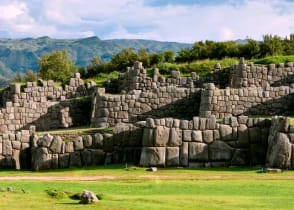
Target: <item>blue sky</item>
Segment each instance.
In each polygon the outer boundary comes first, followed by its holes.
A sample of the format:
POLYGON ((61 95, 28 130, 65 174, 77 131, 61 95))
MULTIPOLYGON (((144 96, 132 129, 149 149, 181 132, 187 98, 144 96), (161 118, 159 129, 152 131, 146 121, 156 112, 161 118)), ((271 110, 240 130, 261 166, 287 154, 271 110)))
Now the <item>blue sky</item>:
POLYGON ((0 0, 0 37, 19 38, 47 36, 54 38, 81 38, 91 36, 97 36, 103 39, 125 38, 132 39, 150 39, 164 41, 174 41, 191 43, 202 40, 214 40, 218 41, 253 38, 261 41, 262 35, 269 34, 275 34, 284 37, 294 32, 294 0, 193 0, 0 0))

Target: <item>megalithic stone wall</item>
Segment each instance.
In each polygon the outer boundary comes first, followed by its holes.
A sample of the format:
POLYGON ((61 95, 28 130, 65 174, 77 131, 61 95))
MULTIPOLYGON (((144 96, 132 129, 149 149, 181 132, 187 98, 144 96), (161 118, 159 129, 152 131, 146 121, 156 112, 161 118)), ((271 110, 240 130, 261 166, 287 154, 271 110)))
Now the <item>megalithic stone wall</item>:
POLYGON ((211 115, 214 115, 218 118, 222 118, 227 116, 250 115, 265 115, 270 116, 275 115, 290 114, 294 114, 293 104, 294 106, 294 99, 293 95, 294 91, 294 86, 288 86, 260 88, 255 88, 251 87, 235 89, 234 88, 218 89, 212 83, 204 84, 204 90, 202 91, 199 115, 203 117, 211 115))
POLYGON ((93 127, 102 127, 113 126, 117 123, 121 123, 134 122, 143 120, 149 117, 158 118, 166 116, 191 119, 194 116, 198 114, 201 90, 200 88, 181 88, 173 86, 168 87, 161 87, 150 91, 132 90, 129 94, 115 95, 106 95, 104 89, 97 88, 95 95, 94 93, 92 104, 91 125, 93 127))
POLYGON ((2 92, 2 99, 5 103, 3 107, 0 110, 0 131, 3 132, 25 129, 29 128, 30 125, 36 125, 37 130, 44 130, 63 127, 69 127, 75 125, 84 125, 89 123, 91 104, 91 99, 85 97, 91 95, 95 85, 94 83, 90 83, 84 84, 83 80, 79 78, 79 73, 75 73, 75 78, 70 79, 69 84, 65 86, 65 88, 54 86, 54 81, 47 81, 39 80, 38 84, 35 82, 29 82, 23 87, 19 84, 12 85, 7 89, 2 92))
POLYGON ((244 58, 241 58, 239 64, 233 65, 231 75, 231 88, 256 87, 260 87, 288 85, 294 82, 294 74, 293 76, 294 68, 294 63, 292 62, 276 64, 262 65, 246 64, 244 58))
POLYGON ((143 146, 140 161, 140 165, 145 166, 164 166, 215 167, 219 167, 235 165, 262 165, 265 163, 267 148, 267 142, 270 124, 270 120, 259 118, 252 119, 244 116, 225 118, 222 123, 217 123, 215 116, 208 118, 204 118, 194 117, 191 121, 167 118, 163 119, 154 119, 148 118, 144 129, 142 142, 143 146))
POLYGON ((290 118, 286 117, 273 117, 268 140, 268 147, 267 154, 266 163, 268 167, 280 168, 293 169, 294 167, 294 125, 290 125, 290 118))

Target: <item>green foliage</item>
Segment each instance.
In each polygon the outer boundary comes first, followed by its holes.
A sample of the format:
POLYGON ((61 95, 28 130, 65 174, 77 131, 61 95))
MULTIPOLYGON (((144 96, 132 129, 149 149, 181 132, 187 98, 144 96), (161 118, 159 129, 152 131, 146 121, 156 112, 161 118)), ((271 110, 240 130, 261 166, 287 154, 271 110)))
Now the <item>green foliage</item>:
POLYGON ((121 71, 125 71, 127 67, 128 67, 132 66, 135 61, 138 60, 138 55, 131 49, 123 49, 122 51, 112 57, 111 62, 114 66, 117 69, 121 71))
POLYGON ((218 60, 208 60, 210 59, 205 60, 197 61, 190 63, 173 64, 169 63, 165 63, 158 65, 159 70, 161 74, 168 76, 172 73, 170 72, 174 70, 179 71, 184 75, 188 75, 192 72, 196 72, 200 77, 207 76, 213 69, 214 71, 214 66, 218 63, 220 63, 223 70, 224 69, 230 67, 234 64, 235 64, 239 61, 237 59, 229 58, 224 58, 226 59, 218 60))
POLYGON ((71 77, 72 77, 74 72, 76 68, 71 59, 69 58, 66 50, 61 50, 63 51, 55 51, 49 54, 43 55, 39 61, 39 73, 41 78, 45 80, 51 80, 65 82, 71 77))
POLYGON ((294 62, 294 55, 290 56, 273 56, 267 57, 260 59, 255 59, 253 60, 254 64, 277 64, 281 63, 294 62))
POLYGON ((26 71, 24 75, 22 75, 22 74, 18 72, 16 73, 14 78, 13 81, 13 82, 17 82, 19 83, 24 82, 22 83, 31 82, 36 82, 38 78, 38 77, 37 73, 33 72, 34 71, 30 69, 26 71))

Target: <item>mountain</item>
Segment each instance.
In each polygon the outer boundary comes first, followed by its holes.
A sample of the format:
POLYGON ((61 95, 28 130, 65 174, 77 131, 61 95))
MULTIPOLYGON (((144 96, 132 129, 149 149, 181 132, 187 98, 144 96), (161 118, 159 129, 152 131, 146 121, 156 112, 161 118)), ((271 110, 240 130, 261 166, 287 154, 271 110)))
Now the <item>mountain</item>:
POLYGON ((38 68, 38 61, 42 55, 53 51, 66 49, 72 59, 77 66, 84 66, 88 65, 91 59, 96 56, 101 56, 102 60, 109 60, 112 56, 120 51, 124 48, 131 48, 138 51, 141 48, 145 48, 150 52, 160 52, 164 50, 171 50, 178 52, 183 48, 190 48, 192 44, 179 43, 173 42, 164 42, 148 40, 130 39, 124 39, 102 40, 97 37, 91 37, 80 39, 55 39, 45 36, 33 39, 35 38, 16 39, 0 38, 0 80, 5 78, 9 79, 12 78, 15 72, 23 72, 29 69, 36 71, 38 68))

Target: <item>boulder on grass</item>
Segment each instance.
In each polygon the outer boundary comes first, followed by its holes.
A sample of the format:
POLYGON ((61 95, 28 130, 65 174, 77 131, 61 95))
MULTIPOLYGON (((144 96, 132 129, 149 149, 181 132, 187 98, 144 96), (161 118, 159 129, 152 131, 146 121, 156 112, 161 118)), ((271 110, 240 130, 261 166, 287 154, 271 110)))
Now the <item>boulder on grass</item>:
POLYGON ((98 202, 99 200, 96 195, 92 192, 87 190, 84 190, 81 196, 81 199, 79 203, 82 204, 89 204, 98 202))

